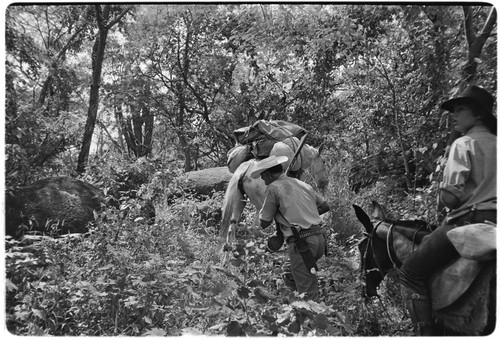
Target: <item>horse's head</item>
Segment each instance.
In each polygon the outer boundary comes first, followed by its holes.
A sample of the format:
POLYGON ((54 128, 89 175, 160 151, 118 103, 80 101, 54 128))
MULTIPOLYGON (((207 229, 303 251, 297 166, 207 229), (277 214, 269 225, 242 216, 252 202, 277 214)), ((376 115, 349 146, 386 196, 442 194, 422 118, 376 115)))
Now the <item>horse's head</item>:
POLYGON ((321 153, 323 149, 323 143, 314 152, 315 156, 312 159, 311 164, 308 170, 314 181, 318 189, 323 190, 328 186, 329 182, 328 176, 328 172, 326 168, 325 160, 321 158, 321 153))
POLYGON ((365 229, 364 236, 360 241, 358 246, 361 254, 361 266, 364 277, 366 289, 366 297, 376 296, 378 287, 388 271, 395 267, 399 267, 404 259, 408 257, 418 246, 425 236, 429 234, 431 229, 425 220, 392 220, 388 219, 382 207, 376 202, 372 202, 372 215, 371 219, 360 206, 353 205, 357 217, 363 225, 365 229), (371 222, 375 221, 375 225, 371 222))
MULTIPOLYGON (((387 273, 393 266, 391 259, 388 254, 386 240, 377 235, 377 229, 383 220, 381 220, 374 226, 370 218, 360 206, 353 205, 357 218, 363 225, 365 229, 364 236, 360 241, 358 245, 361 257, 361 268, 365 282, 365 297, 370 297, 377 296, 377 289, 387 273)), ((374 208, 374 215, 381 212, 383 218, 383 211, 374 208)))

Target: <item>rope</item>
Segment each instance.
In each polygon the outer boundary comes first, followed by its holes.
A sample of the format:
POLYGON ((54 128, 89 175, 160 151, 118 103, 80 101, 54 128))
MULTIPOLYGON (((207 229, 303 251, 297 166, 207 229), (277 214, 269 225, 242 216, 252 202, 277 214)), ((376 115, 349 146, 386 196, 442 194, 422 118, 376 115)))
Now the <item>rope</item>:
POLYGON ((424 226, 425 225, 421 225, 415 232, 413 235, 412 240, 413 245, 412 250, 413 253, 415 251, 416 241, 416 236, 417 236, 419 231, 421 231, 421 230, 424 226))
POLYGON ((369 245, 371 245, 372 249, 373 257, 378 270, 383 280, 384 276, 384 271, 381 266, 378 260, 377 259, 373 245, 373 241, 372 240, 375 235, 376 237, 376 232, 379 226, 381 225, 382 221, 380 221, 374 228, 374 229, 369 239, 369 245))
POLYGON ((393 268, 397 270, 399 265, 398 266, 398 261, 400 265, 401 263, 400 259, 399 261, 396 257, 397 261, 393 259, 391 252, 391 242, 392 244, 390 237, 391 237, 393 228, 395 225, 393 222, 389 228, 388 233, 386 239, 386 247, 389 258, 393 266, 393 268))

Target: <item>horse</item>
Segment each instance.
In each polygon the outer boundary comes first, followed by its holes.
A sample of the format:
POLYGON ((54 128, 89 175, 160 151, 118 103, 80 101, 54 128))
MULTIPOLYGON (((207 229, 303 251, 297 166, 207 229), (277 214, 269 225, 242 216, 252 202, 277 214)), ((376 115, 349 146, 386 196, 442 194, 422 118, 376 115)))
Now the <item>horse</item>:
MULTIPOLYGON (((241 163, 233 174, 227 186, 223 202, 220 234, 221 238, 225 239, 226 244, 232 243, 235 239, 235 232, 241 216, 248 200, 252 203, 255 207, 257 212, 262 208, 265 196, 266 186, 264 182, 260 177, 256 179, 251 178, 249 174, 251 173, 258 160, 254 158, 241 163), (244 197, 247 196, 249 200, 244 197)), ((308 183, 319 190, 323 190, 327 187, 329 182, 325 168, 325 161, 321 157, 322 145, 318 149, 314 148, 314 156, 309 164, 306 168, 302 168, 303 172, 298 178, 308 183)), ((253 222, 254 229, 258 223, 258 215, 256 215, 253 222)))
MULTIPOLYGON (((486 262, 476 262, 478 275, 470 275, 470 279, 450 279, 441 272, 436 273, 430 280, 434 316, 438 321, 439 331, 445 335, 486 335, 492 333, 495 327, 496 295, 496 260, 490 260, 486 262), (447 282, 442 286, 438 282, 447 282)), ((388 220, 381 206, 375 202, 372 202, 374 226, 369 216, 358 205, 353 205, 357 218, 363 225, 366 231, 358 246, 361 256, 361 269, 364 276, 364 297, 368 299, 377 295, 377 289, 387 273, 394 269, 398 269, 406 259, 432 231, 433 227, 420 220, 388 220)), ((458 263, 473 264, 466 259, 460 258, 453 264, 444 269, 449 270, 458 263)))

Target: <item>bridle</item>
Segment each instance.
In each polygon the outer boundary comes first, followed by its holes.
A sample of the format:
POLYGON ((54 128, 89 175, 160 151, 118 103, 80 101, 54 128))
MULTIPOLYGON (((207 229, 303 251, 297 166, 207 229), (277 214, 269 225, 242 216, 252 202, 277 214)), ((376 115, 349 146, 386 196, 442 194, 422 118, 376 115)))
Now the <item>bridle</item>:
MULTIPOLYGON (((364 234, 365 238, 361 241, 368 241, 364 252, 362 258, 361 268, 365 278, 367 274, 373 271, 378 271, 382 278, 384 278, 387 270, 383 268, 378 259, 373 243, 373 239, 378 236, 376 233, 378 228, 382 223, 382 221, 379 221, 370 233, 365 232, 364 234), (370 269, 366 269, 366 264, 368 253, 370 249, 376 266, 376 268, 370 269)), ((390 227, 385 241, 387 253, 394 269, 401 266, 401 262, 396 255, 392 243, 393 236, 392 234, 394 222, 390 227)))
MULTIPOLYGON (((369 302, 366 292, 367 284, 367 275, 374 270, 378 271, 382 280, 384 279, 385 275, 391 268, 385 269, 381 265, 373 244, 373 239, 376 237, 380 238, 376 233, 378 228, 384 221, 379 221, 373 228, 372 233, 364 232, 364 239, 361 240, 360 245, 363 241, 367 241, 366 247, 362 256, 361 271, 363 275, 362 280, 365 282, 364 287, 365 303, 369 302), (375 263, 376 267, 371 269, 367 269, 367 258, 369 250, 371 250, 372 256, 375 263)), ((393 240, 394 238, 393 231, 396 222, 392 222, 389 227, 385 241, 385 249, 392 266, 392 268, 397 270, 402 266, 402 262, 398 257, 393 246, 393 240)), ((380 296, 376 293, 375 295, 378 299, 383 309, 389 318, 391 318, 380 296)), ((421 230, 421 226, 414 234, 412 238, 414 242, 417 233, 421 230)))
MULTIPOLYGON (((365 280, 364 288, 366 288, 366 278, 369 273, 373 271, 378 271, 380 275, 381 280, 384 279, 387 270, 384 270, 377 257, 373 244, 373 240, 377 235, 377 231, 378 227, 382 224, 382 221, 379 221, 370 233, 366 232, 363 233, 365 237, 362 241, 367 241, 366 247, 361 262, 361 271, 364 276, 364 282, 365 280), (376 267, 368 270, 366 268, 366 261, 370 247, 372 254, 376 267)), ((388 255, 391 262, 395 269, 401 265, 396 264, 401 262, 396 255, 392 246, 392 230, 394 223, 389 227, 385 243, 388 255)), ((379 301, 388 318, 391 318, 388 311, 379 295, 375 294, 379 301)), ((366 289, 364 293, 365 297, 365 303, 368 303, 369 299, 367 296, 366 289)))
MULTIPOLYGON (((374 227, 372 232, 369 233, 365 232, 364 233, 365 238, 360 242, 367 241, 367 245, 363 254, 362 259, 361 267, 366 281, 366 275, 371 272, 377 270, 380 274, 383 279, 389 270, 390 269, 384 269, 378 260, 377 255, 375 249, 373 245, 373 239, 378 236, 376 233, 378 228, 384 221, 379 221, 374 227), (366 270, 366 264, 368 252, 370 249, 376 266, 376 268, 366 270)), ((392 268, 397 270, 402 266, 402 261, 398 257, 396 253, 393 244, 394 235, 393 230, 396 222, 392 222, 389 227, 387 234, 385 238, 386 252, 390 261, 392 265, 392 268)), ((424 227, 421 226, 417 229, 416 229, 411 240, 415 245, 415 240, 417 233, 424 227)), ((415 247, 412 249, 415 250, 415 247)))
MULTIPOLYGON (((373 271, 378 271, 382 280, 385 276, 386 272, 382 267, 377 257, 373 244, 373 239, 377 236, 376 232, 378 228, 382 223, 380 220, 374 227, 372 233, 364 232, 365 238, 360 242, 367 241, 366 247, 362 257, 361 268, 362 274, 364 275, 365 287, 366 289, 366 278, 368 274, 373 271), (372 255, 376 265, 376 268, 371 269, 367 270, 366 267, 367 254, 371 246, 372 255)), ((390 235, 391 231, 388 234, 386 241, 387 250, 389 254, 390 259, 393 264, 393 266, 396 265, 392 255, 391 254, 390 235)), ((377 293, 376 296, 379 300, 384 310, 389 318, 391 318, 386 308, 379 295, 377 293)), ((369 298, 365 299, 365 303, 369 300, 367 299, 369 298)), ((392 231, 393 223, 390 228, 392 231)), ((394 254, 394 258, 398 259, 394 254)), ((367 295, 365 290, 364 294, 367 295)))

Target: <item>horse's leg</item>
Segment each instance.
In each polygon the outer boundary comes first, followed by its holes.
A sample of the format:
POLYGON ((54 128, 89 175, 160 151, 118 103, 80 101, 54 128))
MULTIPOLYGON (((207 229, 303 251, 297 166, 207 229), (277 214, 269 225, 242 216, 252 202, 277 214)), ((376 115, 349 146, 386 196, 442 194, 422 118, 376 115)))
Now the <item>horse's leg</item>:
POLYGON ((243 199, 240 199, 238 203, 230 204, 233 208, 231 213, 229 225, 227 231, 225 238, 225 243, 220 257, 222 265, 224 266, 228 263, 231 256, 230 248, 231 248, 236 239, 236 232, 239 219, 242 213, 246 203, 243 199))
POLYGON ((239 221, 246 205, 246 200, 243 199, 243 195, 241 195, 238 200, 237 202, 233 202, 233 207, 231 215, 230 222, 229 231, 226 238, 226 242, 230 244, 231 243, 235 241, 235 237, 236 233, 239 223, 239 221))

